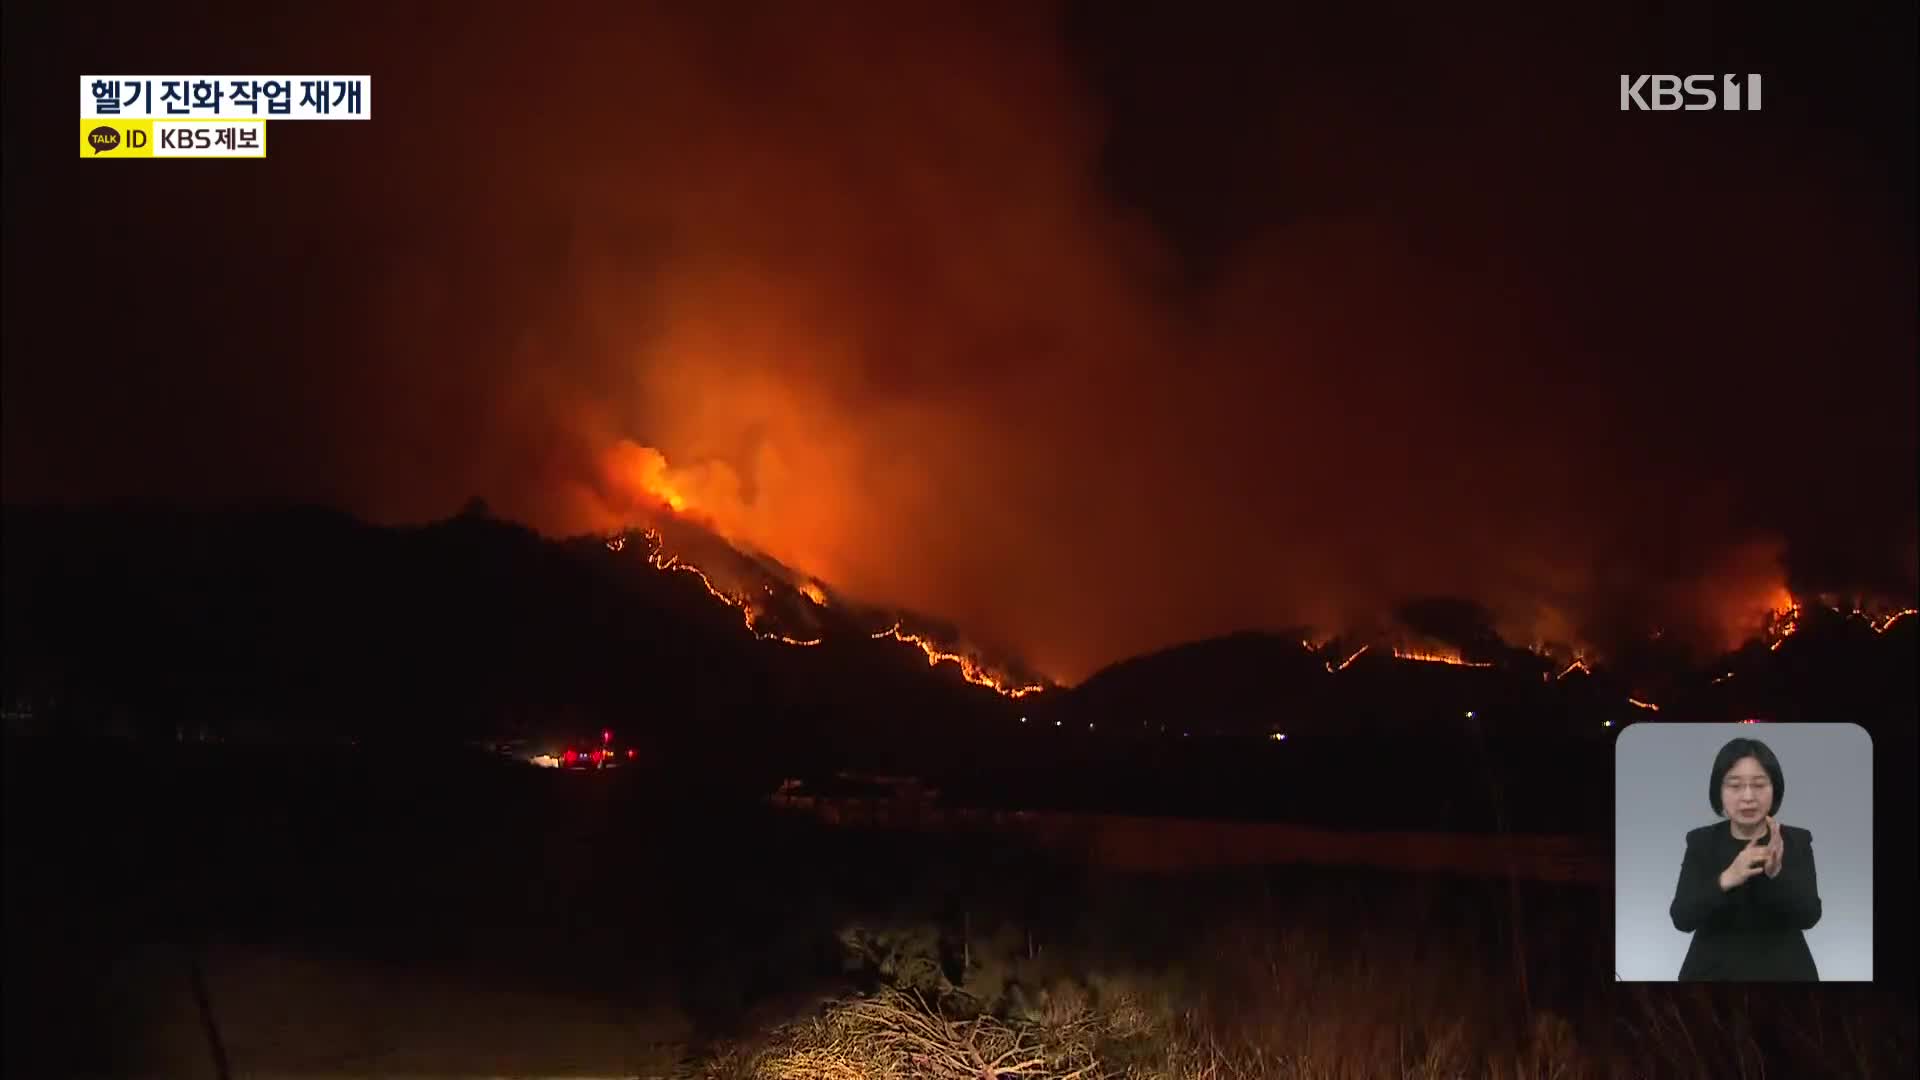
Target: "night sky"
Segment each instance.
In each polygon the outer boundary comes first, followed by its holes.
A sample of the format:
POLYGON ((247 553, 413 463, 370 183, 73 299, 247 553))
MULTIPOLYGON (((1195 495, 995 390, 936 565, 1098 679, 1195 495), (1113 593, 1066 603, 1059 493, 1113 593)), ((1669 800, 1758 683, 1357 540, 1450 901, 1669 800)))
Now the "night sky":
POLYGON ((1915 577, 1914 7, 1699 5, 1515 5, 1471 15, 1433 4, 1141 10, 1110 4, 596 4, 546 4, 8 4, 5 17, 4 495, 8 502, 276 498, 331 504, 383 523, 439 519, 476 496, 554 536, 617 527, 664 485, 722 533, 861 597, 936 613, 1064 681, 1141 651, 1242 627, 1352 624, 1419 596, 1467 596, 1491 608, 1509 640, 1605 641, 1656 626, 1713 646, 1733 641, 1783 585, 1913 593, 1915 577), (372 75, 372 121, 274 124, 267 161, 84 162, 73 151, 78 75, 247 73, 372 75), (1619 73, 1760 72, 1764 112, 1618 112, 1619 73))

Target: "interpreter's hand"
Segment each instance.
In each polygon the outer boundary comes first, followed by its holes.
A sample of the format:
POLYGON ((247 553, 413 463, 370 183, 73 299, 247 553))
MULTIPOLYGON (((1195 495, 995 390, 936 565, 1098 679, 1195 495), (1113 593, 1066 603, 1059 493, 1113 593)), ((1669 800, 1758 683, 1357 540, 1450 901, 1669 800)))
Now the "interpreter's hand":
POLYGON ((1768 846, 1761 844, 1759 838, 1755 837, 1740 851, 1728 866, 1719 876, 1719 887, 1724 892, 1729 891, 1757 875, 1763 873, 1772 857, 1768 846))
POLYGON ((1768 816, 1767 823, 1770 834, 1769 843, 1765 846, 1769 856, 1765 866, 1765 872, 1768 878, 1776 878, 1781 871, 1784 857, 1784 838, 1781 828, 1774 818, 1768 816))

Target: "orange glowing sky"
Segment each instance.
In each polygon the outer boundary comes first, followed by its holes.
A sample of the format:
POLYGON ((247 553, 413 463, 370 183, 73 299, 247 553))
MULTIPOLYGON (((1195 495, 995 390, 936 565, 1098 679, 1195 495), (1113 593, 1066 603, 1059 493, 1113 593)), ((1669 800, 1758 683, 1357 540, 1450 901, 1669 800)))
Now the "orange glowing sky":
MULTIPOLYGON (((1648 31, 1623 12, 1577 26, 1474 28, 1414 8, 1391 34, 1335 15, 1268 35, 1141 25, 1093 32, 1049 5, 766 5, 713 14, 606 4, 547 19, 395 4, 344 15, 292 12, 253 35, 264 68, 374 72, 377 120, 288 131, 252 172, 178 169, 23 172, 24 195, 72 187, 89 214, 8 214, 6 456, 8 495, 272 495, 329 501, 385 522, 443 517, 471 494, 551 534, 610 530, 656 497, 851 597, 937 614, 1066 682, 1130 654, 1238 628, 1365 619, 1413 595, 1470 595, 1493 609, 1510 641, 1590 639, 1648 624, 1716 643, 1763 619, 1803 550, 1862 578, 1913 580, 1913 257, 1871 153, 1781 105, 1748 125, 1626 125, 1612 109, 1610 50, 1648 31), (33 314, 98 282, 92 250, 165 233, 126 199, 212 198, 273 233, 235 227, 142 272, 211 283, 159 309, 202 329, 192 351, 75 340, 70 321, 33 314), (1518 57, 1532 90, 1502 95, 1489 72, 1518 57)), ((79 27, 49 59, 81 55, 79 27)))

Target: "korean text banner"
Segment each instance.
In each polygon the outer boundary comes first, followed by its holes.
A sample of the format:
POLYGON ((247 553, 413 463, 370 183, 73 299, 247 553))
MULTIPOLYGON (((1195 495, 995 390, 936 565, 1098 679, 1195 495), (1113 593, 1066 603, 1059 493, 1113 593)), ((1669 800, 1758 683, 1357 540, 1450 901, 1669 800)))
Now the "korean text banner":
POLYGON ((365 120, 371 117, 371 76, 360 75, 82 75, 79 82, 81 117, 118 119, 247 118, 286 120, 365 120))

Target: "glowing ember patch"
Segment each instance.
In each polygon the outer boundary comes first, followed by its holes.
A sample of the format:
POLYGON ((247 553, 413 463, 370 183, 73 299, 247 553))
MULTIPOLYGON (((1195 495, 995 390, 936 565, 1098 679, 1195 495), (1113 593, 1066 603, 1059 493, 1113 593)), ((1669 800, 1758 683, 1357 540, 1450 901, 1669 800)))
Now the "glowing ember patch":
POLYGON ((1873 629, 1879 633, 1884 633, 1899 621, 1907 617, 1920 614, 1920 609, 1908 608, 1887 615, 1881 620, 1873 624, 1873 629))
POLYGON ((1768 611, 1765 628, 1765 636, 1770 640, 1769 651, 1777 651, 1786 639, 1799 629, 1801 606, 1791 595, 1782 590, 1768 611))
POLYGON ((1492 662, 1476 662, 1465 660, 1457 651, 1443 650, 1424 650, 1404 649, 1396 647, 1392 652, 1396 659, 1421 662, 1446 664, 1456 666, 1479 667, 1493 667, 1492 662))

